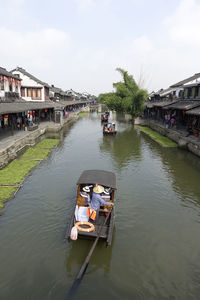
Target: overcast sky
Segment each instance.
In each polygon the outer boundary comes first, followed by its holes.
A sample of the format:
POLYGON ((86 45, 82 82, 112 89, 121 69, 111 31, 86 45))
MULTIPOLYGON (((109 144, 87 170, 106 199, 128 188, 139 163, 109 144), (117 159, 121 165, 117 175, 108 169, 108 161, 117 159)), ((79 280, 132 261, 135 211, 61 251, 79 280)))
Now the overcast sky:
POLYGON ((8 71, 19 65, 38 78, 65 90, 71 88, 79 92, 88 92, 96 95, 113 90, 112 83, 121 80, 120 74, 114 70, 118 67, 126 69, 137 81, 141 78, 149 92, 167 87, 200 71, 200 0, 55 0, 0 0, 0 66, 5 67, 8 71))

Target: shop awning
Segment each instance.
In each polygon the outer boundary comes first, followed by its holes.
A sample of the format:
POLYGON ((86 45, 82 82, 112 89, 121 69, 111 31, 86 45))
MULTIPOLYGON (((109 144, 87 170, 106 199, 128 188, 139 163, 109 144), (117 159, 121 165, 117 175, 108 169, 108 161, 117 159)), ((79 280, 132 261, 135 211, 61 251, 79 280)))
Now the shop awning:
POLYGON ((165 101, 161 100, 163 101, 156 101, 147 103, 147 108, 160 107, 164 107, 175 103, 179 101, 178 100, 174 101, 164 100, 165 101))
POLYGON ((193 115, 200 116, 200 107, 198 107, 193 109, 192 109, 186 112, 187 115, 193 115))
POLYGON ((147 108, 153 108, 154 107, 154 103, 149 102, 149 103, 146 104, 147 108))
POLYGON ((200 106, 200 101, 194 101, 190 100, 186 101, 185 100, 181 100, 177 102, 166 106, 165 105, 164 109, 170 109, 185 110, 189 110, 196 107, 200 106))
POLYGON ((22 100, 10 102, 1 102, 0 105, 0 114, 18 113, 26 111, 36 110, 52 108, 56 109, 57 108, 63 109, 67 106, 70 105, 81 104, 89 102, 90 101, 62 101, 56 102, 48 101, 40 102, 26 101, 22 99, 22 100))
POLYGON ((15 101, 17 102, 5 103, 0 103, 0 114, 18 113, 26 111, 37 110, 43 109, 54 108, 55 107, 55 103, 48 101, 46 101, 42 103, 36 103, 24 101, 15 101))
POLYGON ((154 103, 154 107, 163 107, 174 104, 178 102, 178 100, 174 101, 162 101, 156 102, 154 103))

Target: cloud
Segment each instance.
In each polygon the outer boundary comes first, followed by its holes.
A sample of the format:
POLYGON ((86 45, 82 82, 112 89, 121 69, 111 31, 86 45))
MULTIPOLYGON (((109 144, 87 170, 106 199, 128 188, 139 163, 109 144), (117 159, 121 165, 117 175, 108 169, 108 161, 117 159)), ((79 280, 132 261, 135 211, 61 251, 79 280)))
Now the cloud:
POLYGON ((181 1, 175 12, 164 21, 164 23, 168 31, 170 39, 177 44, 178 43, 185 46, 187 45, 191 47, 196 45, 200 46, 200 3, 198 3, 194 0, 184 0, 182 1, 181 1))
POLYGON ((152 42, 147 36, 143 35, 141 36, 140 36, 135 39, 134 40, 131 46, 132 51, 136 54, 139 55, 146 55, 148 51, 149 52, 152 51, 154 47, 153 48, 153 44, 152 42))
POLYGON ((60 61, 60 57, 63 57, 63 53, 66 55, 70 48, 70 38, 65 32, 54 29, 49 28, 38 31, 32 32, 23 33, 15 31, 0 27, 1 44, 0 51, 0 56, 2 59, 2 61, 9 61, 9 65, 4 66, 7 68, 12 68, 16 66, 16 65, 27 66, 30 68, 30 73, 32 68, 35 70, 37 67, 41 69, 50 68, 54 65, 56 58, 60 61))
POLYGON ((89 11, 94 8, 95 5, 95 1, 93 0, 74 0, 74 2, 75 2, 77 6, 80 11, 89 11))
POLYGON ((80 12, 87 13, 93 11, 100 11, 106 9, 108 9, 112 3, 112 0, 73 0, 77 6, 77 7, 80 12))
MULTIPOLYGON (((79 14, 76 14, 77 22, 73 24, 75 31, 68 27, 56 28, 53 23, 51 28, 46 28, 45 23, 40 23, 40 19, 35 20, 35 14, 27 14, 23 8, 24 0, 3 0, 3 7, 0 12, 0 17, 5 27, 0 27, 1 44, 0 51, 0 56, 5 68, 9 70, 17 66, 21 66, 34 75, 42 80, 56 85, 65 89, 72 88, 78 91, 87 91, 96 94, 112 90, 112 83, 121 80, 120 74, 115 71, 116 67, 125 68, 138 82, 142 69, 143 76, 148 85, 149 90, 164 88, 195 73, 199 72, 200 30, 200 5, 198 1, 192 0, 180 0, 178 6, 174 5, 172 13, 157 23, 157 29, 152 32, 151 28, 137 30, 130 27, 122 27, 124 31, 112 36, 104 42, 103 38, 96 33, 101 31, 109 29, 101 24, 100 28, 93 23, 95 33, 92 39, 83 39, 79 34, 79 14), (13 16, 15 11, 11 10, 12 20, 6 21, 5 16, 10 16, 9 9, 10 4, 16 9, 17 17, 13 16), (25 25, 28 18, 30 27, 25 25), (69 34, 70 30, 76 34, 69 34), (20 21, 22 26, 17 27, 20 21)), ((110 21, 113 12, 111 0, 74 0, 80 13, 92 13, 92 17, 108 15, 110 21)), ((113 30, 117 30, 118 11, 112 20, 113 30)), ((112 29, 108 32, 112 35, 112 29)), ((127 0, 129 2, 138 0, 127 0)))
POLYGON ((1 24, 7 24, 12 25, 16 23, 14 22, 21 22, 22 18, 23 20, 26 18, 23 12, 23 5, 25 0, 1 0, 1 4, 0 15, 1 24))

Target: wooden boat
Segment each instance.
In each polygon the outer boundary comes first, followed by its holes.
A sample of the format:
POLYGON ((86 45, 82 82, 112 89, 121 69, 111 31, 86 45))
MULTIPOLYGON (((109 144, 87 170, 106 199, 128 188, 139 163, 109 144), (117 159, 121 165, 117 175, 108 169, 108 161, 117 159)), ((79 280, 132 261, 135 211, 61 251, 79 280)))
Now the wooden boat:
POLYGON ((113 123, 104 123, 103 128, 103 134, 106 135, 116 135, 117 131, 115 127, 115 124, 113 123))
MULTIPOLYGON (((93 187, 94 187, 96 183, 106 188, 109 192, 101 194, 101 197, 106 201, 114 202, 114 198, 116 187, 116 177, 114 173, 108 171, 100 170, 84 170, 80 176, 77 182, 78 187, 77 190, 77 195, 74 207, 71 218, 66 235, 66 239, 70 240, 70 236, 72 228, 77 224, 77 222, 81 223, 81 217, 86 218, 86 213, 83 217, 81 214, 88 209, 87 200, 88 199, 84 198, 81 192, 84 186, 90 186, 90 197, 92 198, 93 187)), ((106 206, 100 207, 99 214, 99 218, 94 223, 94 230, 90 231, 92 226, 93 225, 88 226, 80 223, 80 227, 87 231, 78 230, 78 238, 95 239, 99 232, 101 227, 101 231, 100 238, 106 241, 107 246, 111 245, 114 223, 114 206, 112 210, 110 205, 106 206), (103 226, 106 217, 110 210, 111 210, 109 217, 105 225, 103 226)))
POLYGON ((105 113, 108 117, 110 113, 109 110, 106 110, 105 113))
POLYGON ((103 122, 107 122, 108 120, 108 115, 104 113, 104 114, 101 115, 101 121, 103 122))

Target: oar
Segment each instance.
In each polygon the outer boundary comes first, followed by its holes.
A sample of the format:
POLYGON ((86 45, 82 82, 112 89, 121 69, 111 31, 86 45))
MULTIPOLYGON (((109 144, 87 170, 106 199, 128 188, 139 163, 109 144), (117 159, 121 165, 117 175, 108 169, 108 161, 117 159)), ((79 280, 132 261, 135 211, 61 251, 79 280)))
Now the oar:
POLYGON ((112 206, 111 209, 107 215, 104 222, 101 226, 98 233, 96 238, 85 260, 74 282, 70 290, 66 299, 68 299, 70 297, 74 296, 74 295, 76 291, 79 286, 82 279, 88 266, 89 262, 95 248, 100 237, 101 232, 103 227, 106 223, 111 213, 112 209, 112 206))

